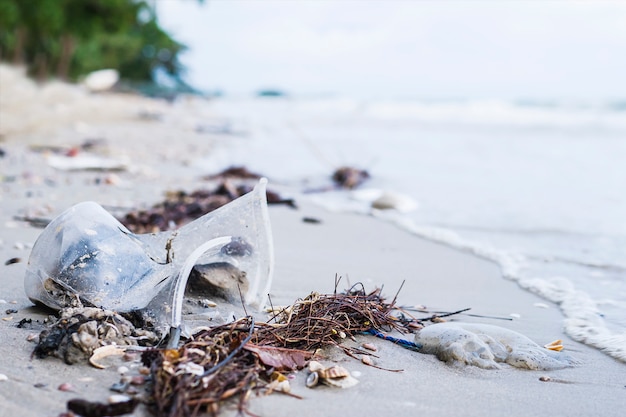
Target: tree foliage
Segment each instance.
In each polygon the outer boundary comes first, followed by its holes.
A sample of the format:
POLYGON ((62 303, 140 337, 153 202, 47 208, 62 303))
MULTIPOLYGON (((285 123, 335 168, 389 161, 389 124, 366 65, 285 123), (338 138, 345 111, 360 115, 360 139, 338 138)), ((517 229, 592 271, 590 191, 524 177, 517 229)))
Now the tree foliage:
POLYGON ((122 78, 135 81, 154 81, 155 71, 162 71, 179 81, 183 68, 178 59, 180 53, 185 50, 185 46, 175 40, 159 26, 155 13, 145 0, 0 0, 0 58, 27 65, 30 73, 43 80, 51 76, 73 80, 91 71, 106 68, 119 69, 122 78))

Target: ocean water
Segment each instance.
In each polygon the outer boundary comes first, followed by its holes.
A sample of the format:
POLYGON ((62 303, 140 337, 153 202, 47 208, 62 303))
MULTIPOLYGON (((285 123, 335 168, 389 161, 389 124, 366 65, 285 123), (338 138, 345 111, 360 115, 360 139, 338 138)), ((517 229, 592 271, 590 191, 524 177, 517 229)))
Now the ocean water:
POLYGON ((565 316, 564 329, 575 339, 598 348, 626 362, 626 102, 525 102, 454 100, 445 101, 405 100, 359 100, 335 97, 304 98, 222 98, 208 102, 204 130, 223 133, 214 152, 197 163, 213 172, 231 165, 244 165, 269 177, 271 182, 300 193, 329 186, 328 175, 337 167, 346 165, 367 169, 373 178, 355 192, 305 193, 310 198, 329 209, 373 214, 420 236, 459 248, 499 263, 505 278, 517 281, 521 287, 558 303, 565 316), (395 193, 401 210, 372 211, 370 202, 384 192, 395 193))

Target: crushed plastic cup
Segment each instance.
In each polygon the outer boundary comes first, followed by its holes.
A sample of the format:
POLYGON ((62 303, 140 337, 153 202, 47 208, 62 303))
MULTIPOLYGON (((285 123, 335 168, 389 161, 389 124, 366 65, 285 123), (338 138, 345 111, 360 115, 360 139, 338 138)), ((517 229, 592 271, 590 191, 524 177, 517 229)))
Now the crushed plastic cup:
POLYGON ((271 284, 273 265, 273 245, 266 199, 266 179, 262 179, 251 192, 199 218, 177 230, 150 234, 134 234, 99 205, 93 202, 84 202, 71 207, 56 218, 44 229, 32 249, 25 276, 25 291, 30 300, 58 310, 79 302, 119 312, 146 311, 156 320, 156 327, 180 328, 183 300, 189 274, 195 265, 226 265, 241 272, 247 282, 240 289, 247 305, 258 308, 264 307, 271 284))

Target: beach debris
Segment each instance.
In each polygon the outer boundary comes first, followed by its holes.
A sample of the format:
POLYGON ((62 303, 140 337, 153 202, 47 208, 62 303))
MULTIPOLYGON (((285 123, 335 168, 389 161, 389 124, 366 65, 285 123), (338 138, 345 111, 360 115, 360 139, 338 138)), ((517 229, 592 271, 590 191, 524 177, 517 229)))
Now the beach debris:
POLYGON ((506 363, 514 367, 535 370, 548 370, 565 368, 576 365, 578 361, 563 352, 544 349, 527 337, 519 333, 502 327, 484 324, 451 322, 430 325, 416 333, 415 342, 422 345, 421 352, 435 354, 440 360, 459 365, 471 365, 487 369, 500 369, 499 363, 506 363))
POLYGON ((131 397, 126 397, 128 400, 109 403, 92 402, 82 399, 72 399, 67 402, 67 409, 72 412, 84 417, 102 417, 109 416, 113 417, 133 413, 136 407, 139 403, 139 400, 131 397))
POLYGON ((302 220, 304 223, 315 224, 320 224, 321 222, 321 220, 317 218, 309 217, 303 217, 302 220))
POLYGON ((375 365, 374 361, 370 355, 362 355, 361 358, 361 362, 366 365, 370 366, 374 366, 375 365))
POLYGON ((64 308, 60 313, 60 318, 48 328, 42 331, 33 354, 39 358, 54 356, 64 360, 68 364, 87 362, 89 357, 92 365, 100 368, 105 367, 100 361, 105 357, 123 350, 120 346, 139 345, 155 345, 160 339, 155 333, 145 329, 138 329, 128 320, 113 311, 90 307, 64 308))
POLYGON ((94 155, 83 154, 71 156, 63 155, 53 155, 55 154, 47 156, 48 165, 53 168, 64 171, 123 171, 128 169, 128 163, 125 161, 94 155))
POLYGON ((21 258, 17 257, 14 257, 9 259, 4 263, 6 267, 7 266, 13 264, 19 263, 21 262, 21 258))
POLYGON ((208 214, 176 230, 152 234, 133 234, 101 206, 93 202, 84 202, 71 207, 52 221, 40 235, 31 252, 25 276, 25 291, 31 301, 56 309, 71 307, 98 306, 120 313, 141 315, 157 332, 165 333, 171 328, 180 328, 185 288, 194 265, 211 265, 196 268, 196 272, 203 268, 212 270, 207 279, 191 281, 195 283, 208 283, 222 292, 217 294, 238 302, 243 298, 246 305, 257 306, 265 302, 271 284, 273 259, 271 233, 265 195, 267 180, 261 179, 251 192, 208 214))
POLYGON ((358 384, 359 381, 350 374, 348 370, 341 366, 335 365, 328 367, 323 366, 320 362, 314 361, 310 361, 308 366, 309 374, 307 377, 306 382, 307 387, 312 388, 320 383, 333 387, 340 388, 348 388, 358 384))
POLYGON ((561 339, 558 339, 545 345, 543 346, 547 349, 555 351, 562 351, 564 347, 561 339))
POLYGON ((118 71, 114 69, 100 69, 102 70, 97 70, 90 73, 85 77, 83 81, 83 85, 91 92, 101 92, 109 90, 118 82, 120 77, 118 71))
MULTIPOLYGON (((118 357, 123 356, 126 350, 115 345, 106 345, 100 347, 93 350, 93 354, 89 358, 89 363, 93 366, 100 369, 104 369, 112 365, 105 363, 105 359, 113 356, 118 357)), ((128 370, 128 368, 125 369, 128 370)))
MULTIPOLYGON (((121 223, 134 233, 151 233, 176 229, 201 217, 252 191, 251 187, 247 184, 235 185, 230 174, 223 177, 216 177, 221 180, 216 186, 210 189, 199 189, 191 192, 179 191, 168 192, 164 201, 154 205, 149 209, 131 210, 119 219, 121 223)), ((271 191, 266 191, 266 199, 268 204, 284 204, 295 208, 295 202, 291 199, 283 199, 278 194, 271 191)))
POLYGON ((410 212, 416 210, 419 206, 417 202, 407 195, 389 191, 383 191, 380 196, 379 196, 371 202, 371 207, 380 210, 388 210, 392 209, 404 213, 410 212))
POLYGON ((366 170, 362 170, 357 168, 347 166, 343 166, 338 168, 334 171, 332 175, 332 179, 336 186, 346 189, 353 189, 359 186, 368 179, 370 178, 370 174, 366 170))
POLYGON ((7 309, 6 311, 5 309, 5 314, 7 314, 8 315, 17 313, 19 311, 16 309, 7 309))
MULTIPOLYGON (((276 392, 296 396, 278 374, 303 369, 320 349, 335 346, 354 358, 361 350, 342 343, 373 328, 406 332, 408 320, 395 316, 395 299, 390 303, 385 301, 378 288, 367 293, 360 283, 346 291, 329 294, 313 293, 289 306, 270 310, 270 319, 266 322, 256 322, 249 316, 233 322, 201 330, 193 335, 177 349, 157 349, 143 352, 142 359, 145 366, 150 368, 153 382, 152 387, 158 416, 178 417, 195 415, 205 410, 215 416, 224 402, 229 400, 236 401, 239 412, 244 413, 251 393, 268 394, 276 392)), ((314 386, 318 383, 344 388, 354 385, 357 380, 343 367, 314 365, 307 378, 307 386, 314 386)))

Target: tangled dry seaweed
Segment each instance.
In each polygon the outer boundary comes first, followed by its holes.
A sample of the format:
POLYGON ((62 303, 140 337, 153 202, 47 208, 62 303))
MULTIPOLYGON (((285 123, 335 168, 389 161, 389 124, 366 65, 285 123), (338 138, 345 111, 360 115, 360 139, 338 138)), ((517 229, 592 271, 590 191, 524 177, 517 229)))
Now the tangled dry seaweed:
POLYGON ((239 412, 250 414, 245 406, 252 393, 262 394, 277 391, 291 395, 279 382, 286 378, 281 372, 302 369, 320 347, 338 346, 351 356, 355 349, 340 344, 345 339, 370 330, 408 332, 414 320, 396 316, 395 298, 391 303, 385 302, 378 289, 367 294, 360 285, 344 293, 323 294, 313 293, 289 307, 278 310, 269 321, 264 323, 256 323, 250 316, 231 323, 198 332, 178 349, 156 350, 145 352, 142 359, 145 365, 151 368, 153 379, 153 393, 157 415, 175 417, 194 416, 204 411, 216 416, 226 400, 235 399, 239 412))

